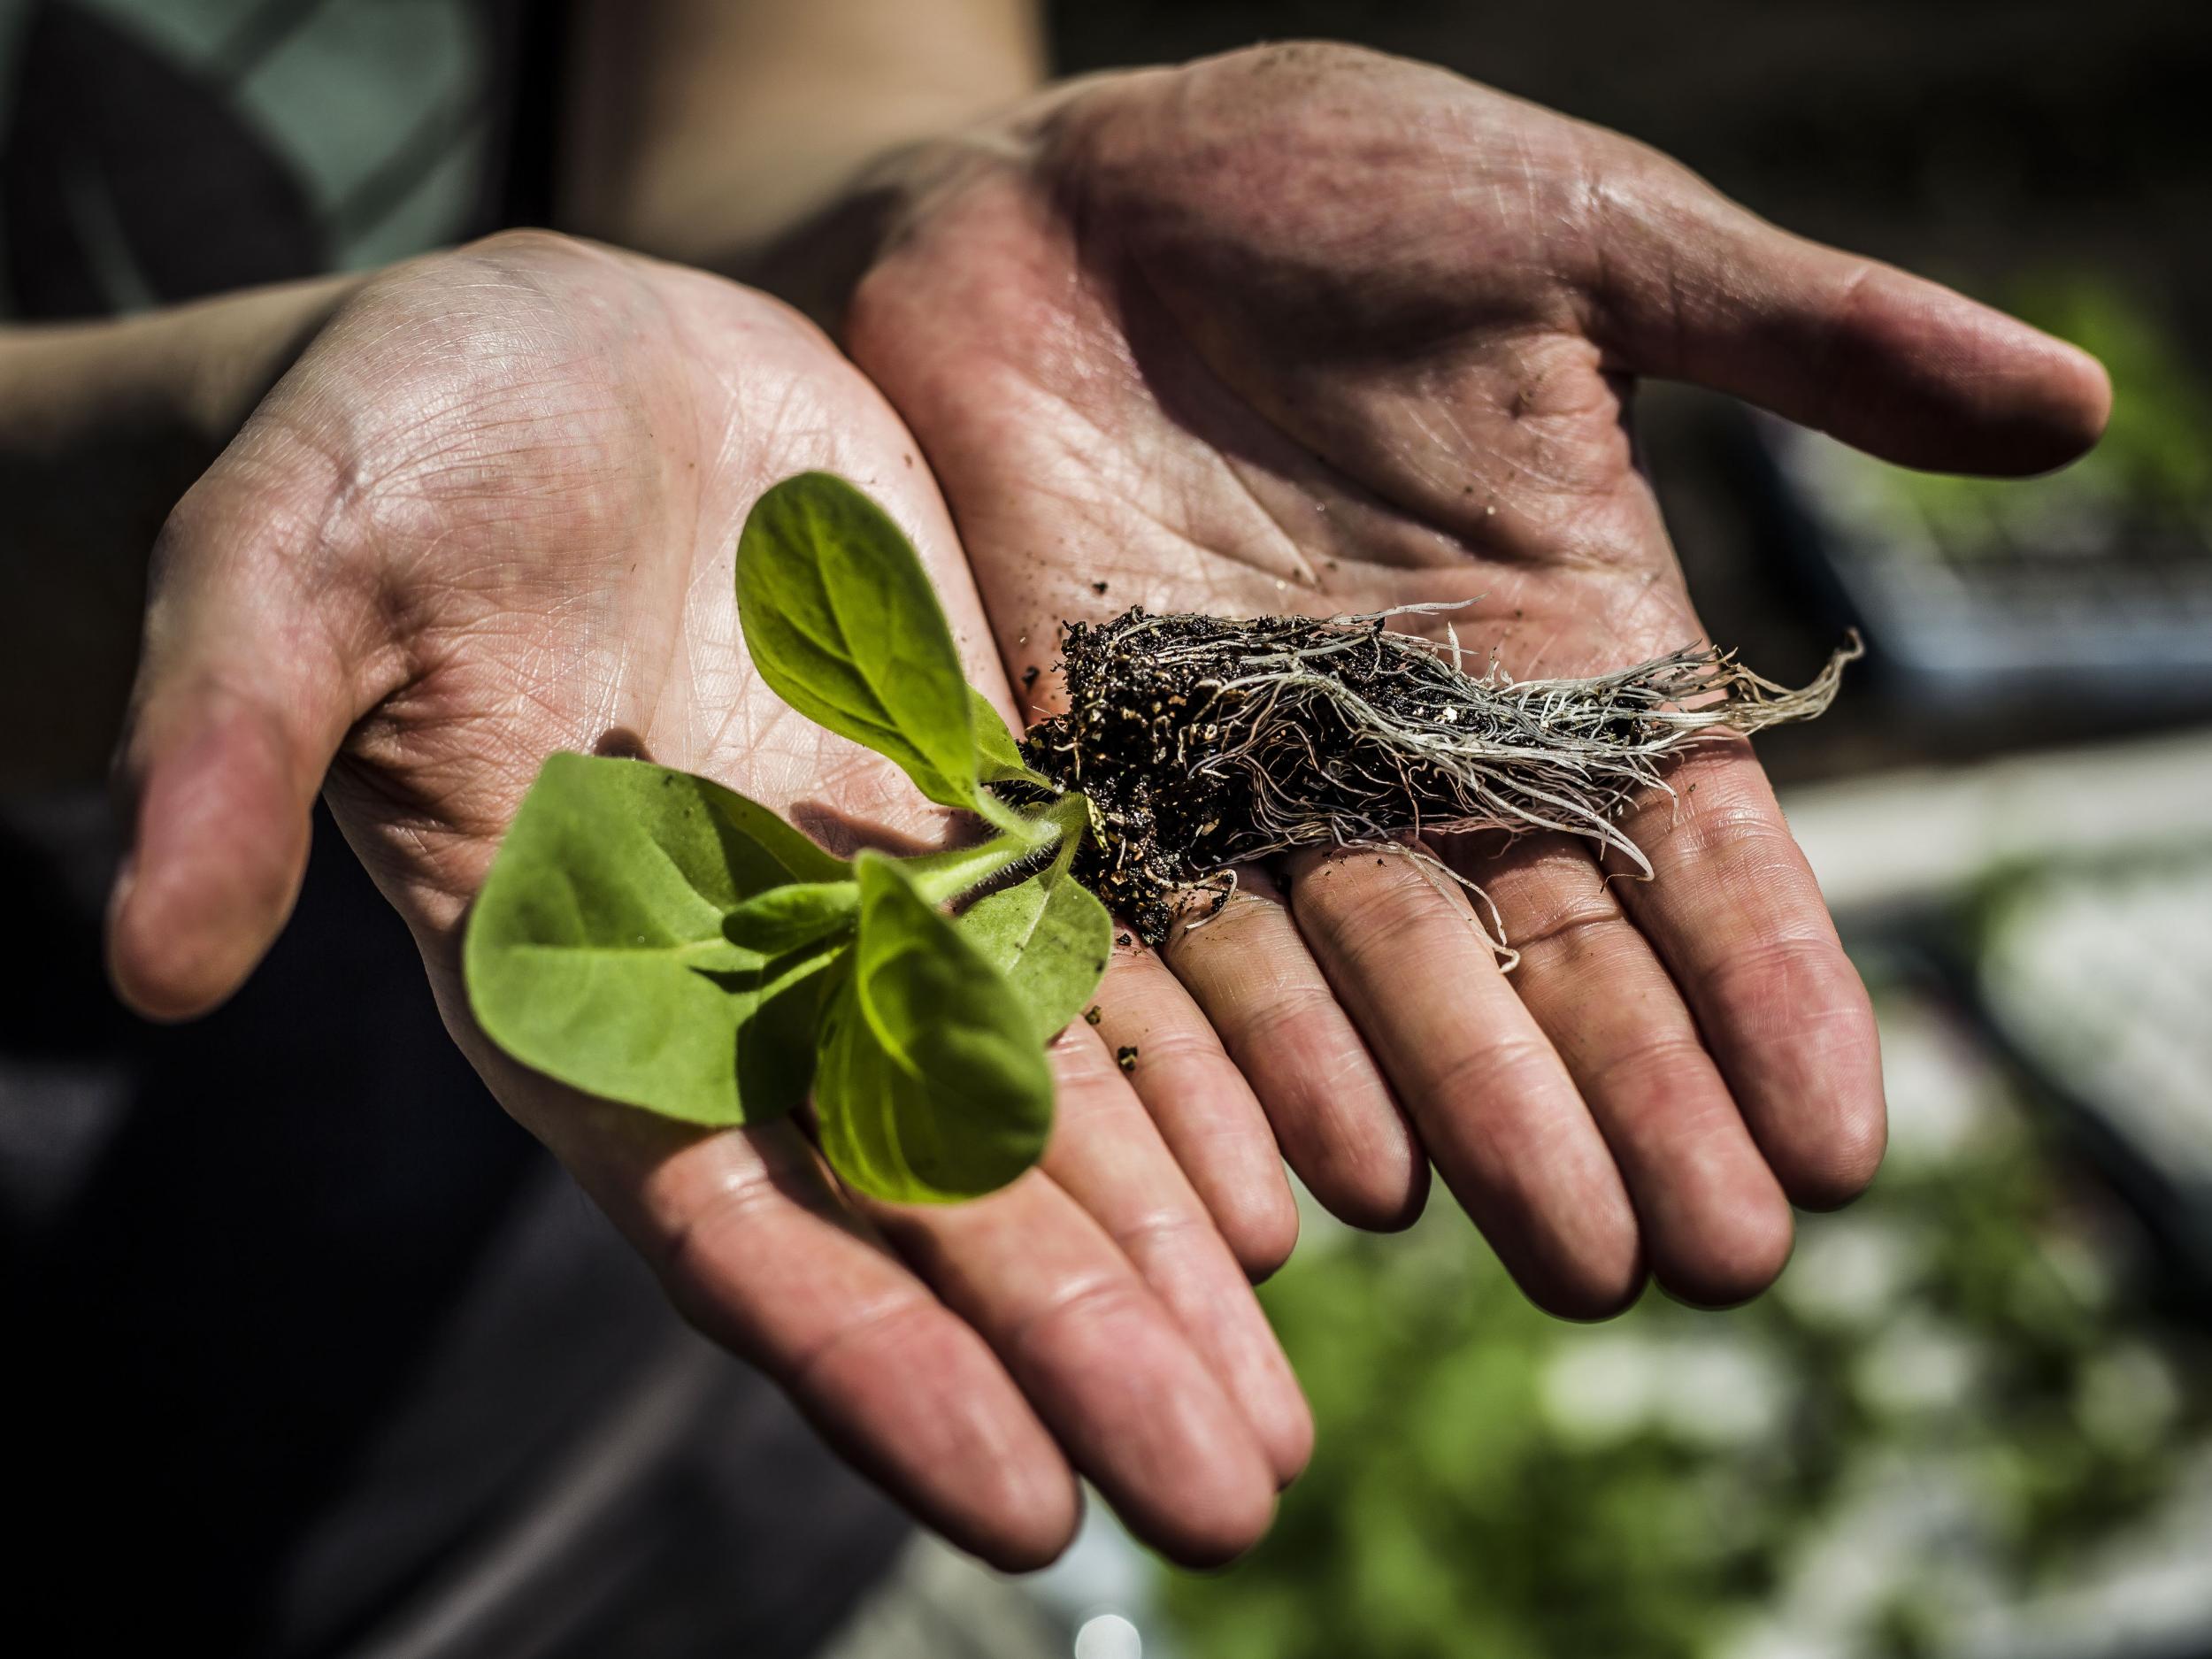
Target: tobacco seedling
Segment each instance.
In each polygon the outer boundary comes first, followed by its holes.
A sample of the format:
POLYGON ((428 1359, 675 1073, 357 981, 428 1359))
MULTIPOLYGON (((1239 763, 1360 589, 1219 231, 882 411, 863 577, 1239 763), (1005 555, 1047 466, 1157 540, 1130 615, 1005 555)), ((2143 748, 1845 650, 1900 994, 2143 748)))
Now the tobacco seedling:
POLYGON ((842 479, 810 472, 779 483, 752 511, 737 550, 736 596, 749 653, 767 685, 801 714, 894 760, 930 801, 976 813, 995 833, 980 844, 902 859, 864 849, 850 861, 833 857, 768 809, 705 779, 637 760, 555 754, 525 797, 475 904, 463 951, 470 1005, 484 1032, 513 1057, 580 1089, 701 1125, 761 1125, 812 1101, 821 1149, 841 1179, 867 1194, 903 1202, 954 1201, 1002 1187, 1041 1156, 1053 1112, 1044 1045, 1086 1006, 1109 958, 1109 914, 1068 872, 1088 814, 1084 797, 1047 786, 991 705, 964 680, 949 626, 914 549, 886 513, 842 479))

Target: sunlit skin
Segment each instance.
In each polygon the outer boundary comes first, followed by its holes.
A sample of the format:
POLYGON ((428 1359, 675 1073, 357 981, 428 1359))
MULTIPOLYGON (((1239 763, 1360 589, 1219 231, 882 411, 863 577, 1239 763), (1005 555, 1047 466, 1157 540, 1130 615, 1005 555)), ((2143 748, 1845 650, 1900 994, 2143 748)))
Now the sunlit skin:
POLYGON ((1183 1560, 1216 1561, 1256 1539, 1311 1440, 1305 1406, 1240 1271, 1095 1032, 1079 1023, 1056 1045, 1060 1118, 1043 1167, 987 1200, 926 1211, 847 1205, 793 1124, 707 1134, 576 1094, 504 1059, 472 1025, 458 987, 458 938, 500 835, 545 754, 560 749, 640 753, 746 790, 833 844, 925 845, 956 830, 889 765, 808 723, 764 689, 744 658, 733 594, 733 543, 749 505, 773 481, 812 467, 841 472, 881 500, 920 548, 979 683, 1006 695, 948 518, 911 440, 879 395, 795 312, 722 280, 550 236, 519 234, 398 268, 347 302, 170 519, 156 555, 145 654, 123 758, 136 838, 110 922, 112 972, 128 999, 151 1014, 183 1018, 220 1001, 250 969, 290 908, 317 791, 417 939, 448 1025, 508 1110, 555 1151, 647 1258, 693 1322, 774 1376, 839 1446, 954 1540, 1006 1566, 1036 1565, 1064 1547, 1079 1516, 1077 1471, 1094 1479, 1140 1533, 1183 1560))
MULTIPOLYGON (((2105 375, 2085 355, 1929 282, 1781 233, 1648 149, 1424 66, 1350 49, 1296 44, 1073 83, 963 138, 909 151, 876 177, 898 200, 888 234, 838 312, 841 339, 918 435, 946 495, 1009 672, 1044 669, 1031 712, 1048 705, 1056 624, 1123 609, 1333 612, 1462 599, 1461 641, 1521 676, 1620 668, 1703 637, 1632 436, 1632 395, 1645 374, 1706 383, 1907 465, 2017 473, 2058 465, 2095 441, 2109 403, 2105 375)), ((1295 1220, 1276 1148, 1334 1211, 1369 1226, 1402 1225, 1421 1209, 1431 1161, 1534 1299, 1572 1317, 1618 1310, 1647 1277, 1700 1303, 1740 1301, 1772 1280, 1791 1248, 1792 1207, 1842 1203, 1872 1178, 1886 1139, 1876 1034, 1869 1004, 1756 762, 1740 741, 1705 750, 1624 826, 1652 859, 1653 881, 1607 880, 1581 842, 1471 838, 1448 855, 1494 899, 1522 964, 1502 977, 1459 895, 1404 858, 1311 856, 1246 872, 1227 911, 1154 956, 1125 950, 1102 995, 1108 1041, 1140 1047, 1135 1084, 1241 1258, 1263 1266, 1287 1249, 1295 1220)))

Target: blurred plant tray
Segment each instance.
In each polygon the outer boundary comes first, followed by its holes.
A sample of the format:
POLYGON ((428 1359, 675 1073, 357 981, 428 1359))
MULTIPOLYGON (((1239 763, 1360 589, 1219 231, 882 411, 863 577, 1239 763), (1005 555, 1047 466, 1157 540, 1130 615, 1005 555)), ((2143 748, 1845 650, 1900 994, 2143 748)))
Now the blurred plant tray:
POLYGON ((1989 879, 1960 930, 1968 948, 1953 958, 1965 990, 1994 1041, 2081 1129, 2085 1148, 2192 1283, 2199 1308, 2212 1311, 2212 845, 2168 842, 2126 856, 2059 861, 2000 872, 1989 879))
POLYGON ((2069 1132, 2069 1138, 2163 1244, 2207 1310, 2212 1310, 2212 725, 2180 731, 1793 786, 1783 791, 1783 807, 1847 940, 1902 951, 1941 980, 1987 1042, 2069 1132))
POLYGON ((1778 523, 1801 573, 1867 634, 1880 668, 1898 692, 1952 713, 2059 703, 2117 715, 2137 709, 2165 718, 2212 705, 2212 534, 2177 516, 2139 515, 2085 493, 2050 490, 2049 480, 2017 487, 2039 493, 2025 502, 2042 510, 2024 526, 2017 514, 1982 525, 1968 542, 1924 504, 1953 480, 1910 479, 1822 435, 1763 416, 1755 422, 1756 450, 1767 467, 1778 523))

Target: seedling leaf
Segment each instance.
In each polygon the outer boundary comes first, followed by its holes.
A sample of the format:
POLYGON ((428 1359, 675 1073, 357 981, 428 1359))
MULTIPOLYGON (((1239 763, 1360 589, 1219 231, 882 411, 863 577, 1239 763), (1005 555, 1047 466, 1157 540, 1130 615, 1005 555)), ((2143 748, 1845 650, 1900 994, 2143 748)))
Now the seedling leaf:
POLYGON ((895 760, 928 798, 942 804, 980 810, 982 800, 973 703, 949 626, 915 549, 890 517, 856 488, 831 473, 809 472, 779 482, 757 502, 741 533, 735 565, 741 626, 753 662, 777 695, 809 718, 895 760))
POLYGON ((725 920, 751 896, 786 882, 842 882, 849 870, 761 805, 698 777, 636 761, 557 754, 549 758, 512 823, 472 910, 464 949, 464 974, 472 1013, 487 1034, 514 1057, 573 1087, 696 1124, 762 1122, 803 1100, 810 1067, 811 995, 795 989, 836 954, 836 941, 774 956, 733 941, 725 920))
POLYGON ((1005 977, 1026 1005, 1037 1042, 1048 1042, 1085 1010, 1101 979, 1110 953, 1112 922, 1103 905, 1068 873, 1083 820, 1083 799, 1071 795, 1056 805, 1054 816, 1072 818, 1058 854, 1047 866, 1021 881, 976 901, 956 919, 959 929, 1005 977))
POLYGON ((970 692, 979 778, 986 783, 1018 780, 1048 787, 1049 780, 1025 764, 1016 738, 990 701, 980 692, 971 686, 970 692))
POLYGON ((733 944, 766 956, 775 956, 850 931, 858 906, 858 890, 854 881, 795 883, 768 889, 744 901, 725 918, 724 933, 733 944))
POLYGON ((1050 1133, 1052 1082, 1030 1010, 992 963, 920 894, 896 861, 864 851, 854 864, 861 895, 856 945, 839 968, 821 1031, 814 1098, 823 1151, 838 1174, 859 1192, 895 1202, 935 1202, 973 1197, 1002 1187, 1036 1163, 1050 1133))

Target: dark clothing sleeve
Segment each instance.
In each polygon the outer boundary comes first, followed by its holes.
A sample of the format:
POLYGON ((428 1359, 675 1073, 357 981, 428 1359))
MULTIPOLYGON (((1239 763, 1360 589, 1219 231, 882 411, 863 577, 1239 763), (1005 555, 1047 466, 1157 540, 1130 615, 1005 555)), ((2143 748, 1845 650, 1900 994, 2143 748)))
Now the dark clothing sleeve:
MULTIPOLYGON (((542 1149, 502 1114, 443 1032, 411 939, 325 818, 294 922, 240 996, 205 1022, 159 1030, 126 1015, 104 983, 97 924, 116 851, 101 801, 60 797, 0 802, 0 878, 12 899, 0 1033, 0 1323, 7 1349, 8 1638, 17 1652, 272 1655, 803 1655, 889 1563, 906 1524, 823 1448, 780 1395, 680 1325, 641 1265, 542 1149)), ((17 316, 90 315, 417 252, 541 213, 554 7, 446 0, 50 0, 1 15, 0 209, 0 275, 17 316)))

